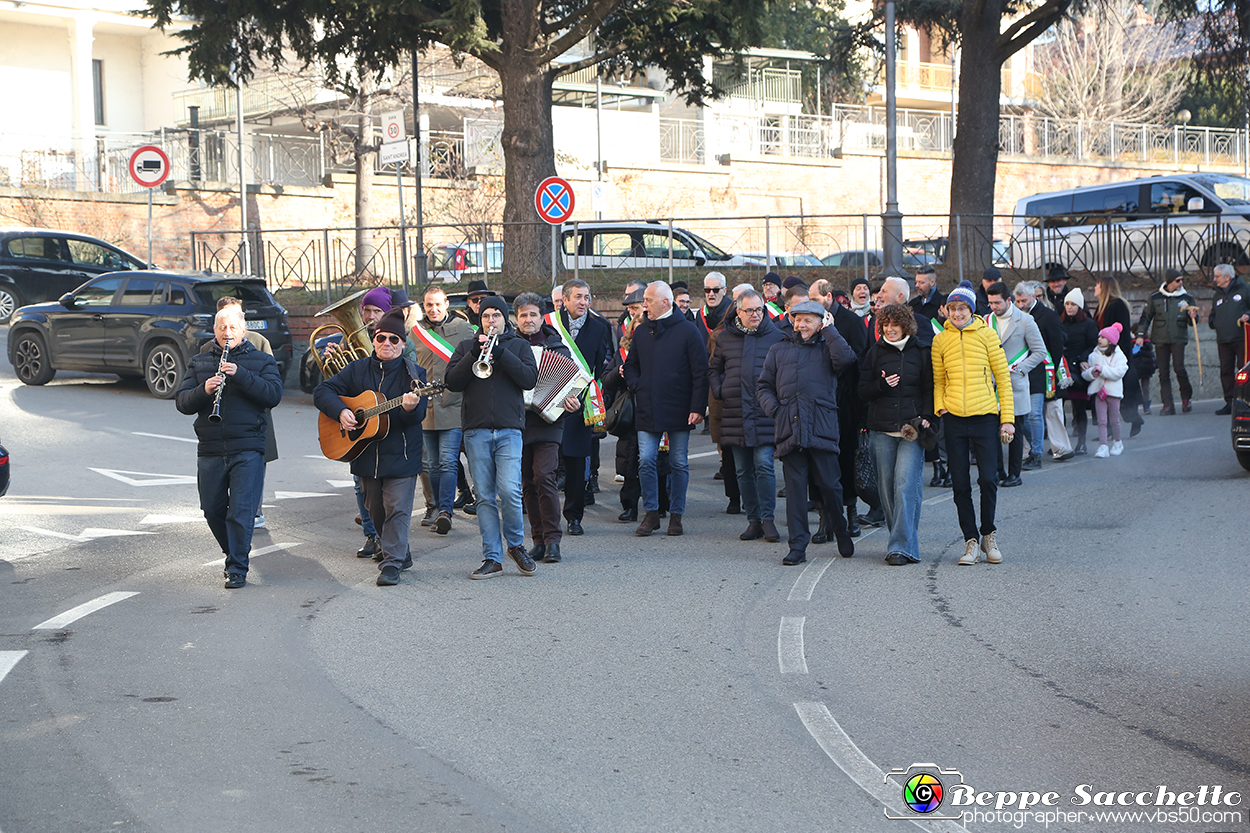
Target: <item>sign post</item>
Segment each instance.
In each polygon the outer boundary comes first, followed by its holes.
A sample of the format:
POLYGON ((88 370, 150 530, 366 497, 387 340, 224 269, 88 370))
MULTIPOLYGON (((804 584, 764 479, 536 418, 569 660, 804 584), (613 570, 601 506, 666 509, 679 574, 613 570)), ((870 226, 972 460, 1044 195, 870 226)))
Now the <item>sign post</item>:
MULTIPOLYGON (((557 270, 558 228, 571 217, 575 204, 575 196, 571 186, 565 179, 553 176, 545 179, 538 186, 535 196, 535 207, 540 219, 552 226, 552 280, 554 286, 557 270)), ((577 262, 575 251, 574 257, 575 269, 577 262)))
POLYGON ((409 291, 409 277, 406 238, 406 224, 404 214, 402 177, 401 170, 402 164, 410 162, 410 155, 403 110, 382 113, 383 137, 378 160, 383 164, 395 164, 400 231, 401 261, 402 282, 405 293, 409 291))
POLYGON ((147 261, 150 266, 152 262, 152 235, 153 189, 157 188, 167 179, 171 167, 169 158, 162 149, 154 145, 146 145, 135 149, 129 160, 128 167, 131 178, 138 184, 147 189, 147 261))

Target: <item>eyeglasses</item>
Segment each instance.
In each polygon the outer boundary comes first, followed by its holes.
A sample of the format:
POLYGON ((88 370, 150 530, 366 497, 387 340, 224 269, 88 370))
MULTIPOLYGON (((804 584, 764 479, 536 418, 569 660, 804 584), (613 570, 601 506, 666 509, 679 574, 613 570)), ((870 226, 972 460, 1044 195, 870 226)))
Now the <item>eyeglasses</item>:
POLYGON ((378 343, 381 344, 389 343, 395 345, 403 344, 404 339, 398 336, 382 333, 374 335, 373 340, 378 343))
POLYGON ((749 315, 763 315, 763 307, 756 307, 754 308, 741 308, 740 311, 749 315))
POLYGON ((716 294, 723 291, 725 287, 704 287, 705 294, 716 294))

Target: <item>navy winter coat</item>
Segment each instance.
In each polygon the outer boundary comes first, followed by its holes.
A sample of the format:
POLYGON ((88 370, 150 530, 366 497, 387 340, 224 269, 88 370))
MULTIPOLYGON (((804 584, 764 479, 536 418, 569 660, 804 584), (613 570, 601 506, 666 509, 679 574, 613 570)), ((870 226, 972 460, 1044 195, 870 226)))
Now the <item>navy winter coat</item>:
MULTIPOLYGON (((313 394, 315 407, 337 423, 345 404, 342 398, 357 396, 367 391, 373 391, 390 400, 410 391, 414 380, 423 385, 426 379, 425 370, 403 356, 383 362, 375 355, 353 361, 341 371, 318 385, 313 394)), ((422 473, 423 434, 421 425, 427 409, 428 397, 421 397, 417 406, 411 413, 399 406, 386 413, 389 423, 388 434, 381 439, 373 441, 349 466, 353 475, 381 479, 413 477, 422 473)))
POLYGON ((625 364, 625 381, 635 396, 635 427, 638 431, 658 433, 691 430, 689 414, 705 412, 708 399, 708 358, 703 338, 696 326, 675 310, 671 314, 657 321, 646 319, 635 329, 625 364))
POLYGON ((709 367, 709 379, 713 396, 723 402, 720 431, 721 445, 753 448, 774 443, 774 420, 765 414, 756 397, 757 382, 763 370, 764 362, 770 348, 784 339, 783 332, 766 316, 754 333, 744 333, 731 321, 719 332, 709 367))
POLYGON ((277 406, 281 400, 283 389, 279 369, 273 357, 257 349, 246 340, 230 349, 228 361, 238 366, 235 376, 227 377, 220 407, 221 422, 215 423, 208 420, 216 396, 205 393, 204 383, 216 374, 221 360, 222 348, 213 341, 210 350, 193 356, 176 396, 176 408, 185 415, 198 414, 194 427, 199 441, 198 456, 219 456, 248 451, 265 452, 269 418, 268 409, 277 406))
POLYGON ((855 353, 834 327, 828 327, 805 343, 797 331, 790 339, 779 342, 770 349, 757 387, 757 399, 766 414, 774 419, 776 452, 778 458, 799 450, 812 449, 837 453, 839 449, 837 382, 839 373, 855 360, 855 353))
MULTIPOLYGON (((610 360, 613 349, 611 326, 607 320, 597 313, 589 311, 585 322, 574 341, 591 371, 597 379, 601 378, 610 360)), ((589 456, 592 450, 593 428, 585 423, 584 417, 578 413, 563 419, 562 453, 566 456, 575 457, 589 456)), ((562 324, 568 329, 569 317, 566 310, 560 310, 562 324)))

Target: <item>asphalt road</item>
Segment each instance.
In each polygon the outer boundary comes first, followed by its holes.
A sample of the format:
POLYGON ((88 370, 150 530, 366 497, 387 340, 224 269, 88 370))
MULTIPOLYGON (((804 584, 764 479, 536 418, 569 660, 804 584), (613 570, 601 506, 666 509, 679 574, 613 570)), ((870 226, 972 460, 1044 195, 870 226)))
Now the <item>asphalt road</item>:
POLYGON ((318 454, 311 397, 291 389, 275 413, 281 459, 269 466, 265 495, 268 530, 258 531, 248 588, 224 591, 218 554, 197 507, 192 421, 133 381, 65 373, 43 388, 26 388, 0 363, 0 436, 13 454, 13 484, 0 515, 0 831, 658 831, 1137 830, 1250 831, 1250 646, 1243 636, 1247 569, 1245 509, 1250 477, 1233 459, 1226 421, 1205 401, 1191 415, 1152 419, 1120 458, 1048 465, 999 497, 1001 565, 955 566, 963 548, 948 490, 925 488, 921 565, 886 567, 883 531, 865 534, 851 560, 814 546, 804 567, 781 567, 785 546, 736 540, 746 519, 727 515, 706 436, 692 442, 692 487, 684 538, 634 538, 631 524, 617 524, 610 446, 604 446, 604 488, 580 538, 565 538, 565 562, 480 583, 466 578, 481 560, 475 522, 461 515, 448 537, 413 530, 414 567, 396 588, 376 588, 374 563, 353 557, 361 541, 346 467, 318 454), (1057 792, 1056 818, 982 816, 934 822, 903 808, 901 784, 913 762, 943 768, 948 810, 961 782, 981 793, 1057 792), (1071 802, 1081 784, 1092 792, 1237 791, 1237 804, 1186 808, 1193 816, 1110 822, 1071 802))

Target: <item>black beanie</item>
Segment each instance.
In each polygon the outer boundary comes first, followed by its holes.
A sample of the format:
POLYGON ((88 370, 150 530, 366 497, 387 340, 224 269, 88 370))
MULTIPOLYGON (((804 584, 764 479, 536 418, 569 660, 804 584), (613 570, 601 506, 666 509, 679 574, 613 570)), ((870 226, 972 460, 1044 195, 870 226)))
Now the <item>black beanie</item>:
POLYGON ((494 295, 482 297, 479 309, 479 314, 489 308, 493 308, 499 310, 506 320, 511 312, 510 308, 506 300, 502 296, 494 295))
POLYGON ((387 333, 399 336, 401 339, 406 337, 407 333, 407 326, 405 321, 404 310, 399 308, 394 308, 383 315, 375 328, 375 332, 387 333))

